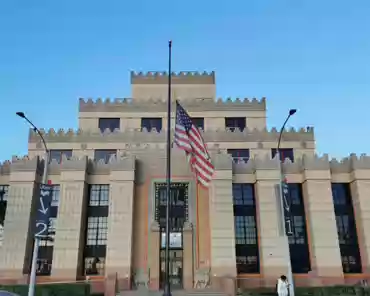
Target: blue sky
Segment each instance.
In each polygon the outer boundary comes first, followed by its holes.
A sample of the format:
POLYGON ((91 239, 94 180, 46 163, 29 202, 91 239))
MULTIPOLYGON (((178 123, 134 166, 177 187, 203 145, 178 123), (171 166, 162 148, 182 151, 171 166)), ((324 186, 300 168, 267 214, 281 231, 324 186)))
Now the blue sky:
POLYGON ((23 155, 27 153, 28 125, 14 115, 16 111, 23 111, 41 128, 77 128, 77 105, 79 97, 126 97, 130 95, 129 70, 167 70, 167 40, 173 38, 173 69, 177 71, 186 70, 215 70, 217 75, 218 97, 268 97, 268 107, 269 127, 281 125, 289 108, 296 108, 300 111, 292 118, 290 125, 300 127, 315 125, 318 154, 327 153, 334 157, 343 157, 353 152, 358 154, 370 152, 370 33, 370 0, 349 1, 339 0, 242 0, 227 1, 195 0, 181 1, 65 0, 61 1, 39 0, 0 0, 0 115, 1 133, 0 160, 10 159, 12 155, 23 155))

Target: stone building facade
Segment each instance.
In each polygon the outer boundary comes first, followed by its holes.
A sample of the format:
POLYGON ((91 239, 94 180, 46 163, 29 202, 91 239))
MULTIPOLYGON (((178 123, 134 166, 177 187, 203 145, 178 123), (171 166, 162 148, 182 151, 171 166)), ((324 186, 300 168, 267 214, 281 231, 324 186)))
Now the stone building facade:
MULTIPOLYGON (((276 129, 266 130, 266 100, 216 100, 215 73, 185 73, 173 75, 173 97, 179 99, 201 130, 216 170, 209 188, 198 186, 190 169, 184 152, 174 146, 172 150, 171 237, 171 280, 174 287, 192 289, 199 280, 208 282, 214 288, 231 290, 235 282, 240 286, 270 286, 275 284, 276 277, 286 272, 290 257, 296 285, 321 285, 333 283, 352 283, 369 277, 370 255, 370 157, 352 155, 339 161, 315 154, 314 128, 284 131, 281 148, 282 167, 288 183, 292 217, 292 234, 287 242, 281 232, 279 197, 277 189, 280 174, 278 161, 275 155, 279 133, 276 129)), ((121 290, 142 284, 153 290, 161 289, 163 262, 166 162, 166 125, 167 73, 131 73, 132 99, 99 100, 79 99, 79 130, 42 131, 50 152, 51 161, 48 165, 48 178, 53 186, 52 215, 49 234, 52 240, 43 242, 39 250, 38 280, 53 281, 116 277, 121 290)), ((0 282, 12 281, 25 282, 30 269, 38 190, 44 163, 43 159, 44 151, 40 137, 30 129, 27 157, 14 159, 1 165, 0 174, 1 219, 4 226, 0 250, 0 282)), ((175 124, 173 112, 171 124, 175 124)))

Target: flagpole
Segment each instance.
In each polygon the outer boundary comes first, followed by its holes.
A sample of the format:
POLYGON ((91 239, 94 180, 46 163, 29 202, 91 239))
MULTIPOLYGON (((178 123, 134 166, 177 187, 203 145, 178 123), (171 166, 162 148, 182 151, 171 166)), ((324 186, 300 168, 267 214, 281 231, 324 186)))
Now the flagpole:
POLYGON ((171 296, 170 277, 169 273, 170 269, 170 223, 170 202, 171 170, 171 102, 171 70, 172 48, 172 41, 169 41, 168 46, 168 81, 168 94, 167 117, 167 167, 166 184, 167 182, 166 193, 167 198, 166 201, 166 233, 165 240, 166 238, 165 251, 165 277, 164 296, 171 296))
POLYGON ((200 263, 199 257, 200 259, 200 253, 199 255, 200 250, 199 231, 200 231, 199 216, 199 186, 197 178, 196 177, 195 183, 196 181, 196 268, 198 271, 200 263))

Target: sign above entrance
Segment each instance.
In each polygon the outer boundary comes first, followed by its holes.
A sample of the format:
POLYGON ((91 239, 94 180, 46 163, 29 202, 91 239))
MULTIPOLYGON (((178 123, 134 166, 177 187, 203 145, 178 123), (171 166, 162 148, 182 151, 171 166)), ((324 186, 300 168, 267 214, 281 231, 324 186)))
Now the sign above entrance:
MULTIPOLYGON (((182 248, 182 233, 180 232, 174 232, 170 233, 170 248, 182 248)), ((165 248, 166 246, 166 233, 161 233, 161 248, 165 248)))

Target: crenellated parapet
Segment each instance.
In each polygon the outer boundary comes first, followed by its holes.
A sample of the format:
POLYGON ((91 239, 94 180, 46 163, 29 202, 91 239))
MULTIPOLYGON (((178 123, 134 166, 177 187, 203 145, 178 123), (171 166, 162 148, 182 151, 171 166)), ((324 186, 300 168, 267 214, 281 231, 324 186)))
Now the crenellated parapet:
POLYGON ((11 166, 11 162, 9 161, 5 161, 2 163, 0 163, 0 175, 8 175, 10 174, 11 166))
MULTIPOLYGON (((165 143, 167 138, 167 132, 163 130, 159 132, 155 130, 149 131, 145 129, 138 129, 116 130, 112 132, 108 129, 102 133, 98 130, 79 130, 75 131, 71 129, 67 130, 60 129, 58 130, 50 129, 46 131, 42 129, 41 131, 46 141, 56 143, 97 143, 101 142, 106 143, 130 143, 134 145, 134 143, 165 143)), ((279 132, 275 127, 270 130, 265 129, 261 130, 254 129, 252 130, 248 129, 231 131, 227 129, 211 130, 201 131, 203 138, 207 143, 214 142, 277 142, 279 137, 279 132)), ((314 132, 313 128, 307 129, 302 128, 297 130, 295 129, 286 130, 283 134, 282 141, 314 141, 314 132)), ((36 143, 40 141, 39 136, 30 128, 29 139, 29 143, 36 143)), ((172 136, 173 138, 173 129, 172 136)))
MULTIPOLYGON (((209 72, 183 71, 180 72, 171 72, 171 82, 174 84, 215 84, 215 71, 209 72)), ((168 82, 169 73, 164 71, 160 71, 140 72, 131 71, 131 84, 167 84, 168 82)))
MULTIPOLYGON (((85 99, 80 97, 79 102, 79 112, 131 112, 135 113, 142 112, 166 112, 167 108, 167 100, 161 99, 148 99, 144 101, 127 98, 118 98, 112 99, 108 98, 104 99, 99 98, 95 100, 89 98, 85 99)), ((212 111, 266 111, 266 99, 264 98, 259 100, 255 98, 251 99, 246 98, 242 99, 238 98, 234 99, 229 98, 225 99, 220 98, 216 100, 210 99, 211 98, 183 99, 179 98, 184 108, 189 112, 212 111)), ((172 103, 172 110, 175 111, 175 103, 172 103)))
MULTIPOLYGON (((312 156, 308 155, 304 155, 302 158, 298 158, 293 162, 286 158, 282 165, 284 173, 289 174, 300 174, 307 170, 314 171, 329 171, 333 174, 350 173, 359 170, 368 170, 370 175, 370 156, 364 154, 359 156, 353 154, 339 161, 335 159, 329 160, 329 155, 325 154, 321 156, 316 155, 312 156)), ((259 169, 279 169, 278 161, 277 158, 271 159, 272 158, 267 156, 264 158, 252 158, 247 162, 241 161, 237 163, 233 163, 233 174, 250 174, 259 169)))
POLYGON ((38 157, 30 158, 27 156, 21 157, 13 156, 10 166, 10 171, 13 172, 19 171, 20 172, 29 171, 33 172, 36 171, 37 173, 41 173, 43 169, 44 164, 44 160, 38 157))
MULTIPOLYGON (((117 156, 114 156, 107 162, 90 159, 86 156, 66 158, 64 155, 60 163, 55 160, 51 161, 48 166, 48 175, 58 175, 62 171, 86 171, 90 174, 105 174, 115 170, 128 171, 135 171, 136 157, 133 155, 117 156)), ((36 172, 41 175, 43 171, 44 161, 38 157, 30 158, 26 156, 21 158, 13 157, 12 161, 6 161, 0 164, 0 175, 8 175, 14 172, 22 172, 29 171, 36 172)))

